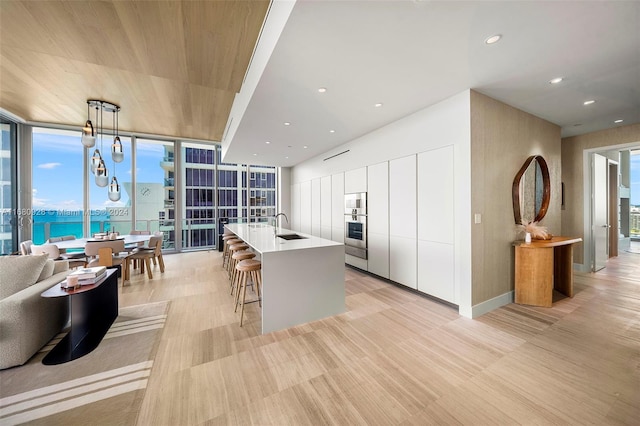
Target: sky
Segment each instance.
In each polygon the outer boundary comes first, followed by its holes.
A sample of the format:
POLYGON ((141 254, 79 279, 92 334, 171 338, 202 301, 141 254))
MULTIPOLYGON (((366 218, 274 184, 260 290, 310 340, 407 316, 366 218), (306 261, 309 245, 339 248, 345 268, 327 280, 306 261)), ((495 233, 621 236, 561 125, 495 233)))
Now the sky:
MULTIPOLYGON (((80 141, 80 132, 59 131, 46 128, 41 132, 34 128, 33 139, 33 205, 34 209, 63 210, 81 210, 83 189, 82 179, 83 169, 83 146, 80 141)), ((121 186, 121 199, 117 202, 109 201, 107 188, 98 187, 91 178, 90 191, 90 207, 94 210, 100 210, 109 207, 126 206, 130 202, 122 183, 131 181, 131 147, 129 138, 121 137, 126 159, 121 163, 115 163, 115 174, 121 186)), ((137 145, 137 182, 163 182, 164 172, 159 165, 164 155, 164 150, 161 144, 144 143, 140 138, 137 145)), ((103 139, 101 150, 99 139, 94 147, 88 150, 91 156, 96 148, 100 150, 109 172, 109 183, 114 173, 114 164, 110 157, 111 137, 103 139)))
MULTIPOLYGON (((82 145, 80 141, 80 132, 63 131, 48 129, 34 129, 33 166, 33 205, 34 209, 75 210, 82 210, 82 197, 83 191, 82 180, 83 166, 82 145)), ((159 164, 164 155, 164 150, 161 144, 147 143, 138 138, 137 149, 137 182, 163 182, 164 173, 159 164)), ((122 188, 122 196, 119 202, 111 202, 108 198, 107 188, 97 187, 92 178, 90 192, 91 208, 97 211, 106 207, 125 206, 130 202, 126 192, 122 188)), ((131 146, 128 138, 121 137, 125 151, 125 160, 115 165, 116 175, 120 184, 131 181, 131 146)), ((630 204, 640 206, 640 154, 631 156, 631 195, 630 204)), ((104 150, 103 156, 111 178, 114 166, 110 154, 111 138, 105 138, 102 143, 104 150)), ((90 155, 95 148, 101 149, 99 139, 95 147, 90 149, 90 155)))

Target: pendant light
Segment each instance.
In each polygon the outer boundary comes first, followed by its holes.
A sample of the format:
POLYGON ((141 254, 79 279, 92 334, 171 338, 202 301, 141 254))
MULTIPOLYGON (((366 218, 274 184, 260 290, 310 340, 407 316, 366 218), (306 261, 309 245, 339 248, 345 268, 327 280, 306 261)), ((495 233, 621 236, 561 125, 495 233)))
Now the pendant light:
POLYGON ((95 135, 95 130, 92 123, 90 119, 90 106, 87 102, 87 120, 83 129, 82 134, 81 142, 85 147, 90 148, 94 146, 96 138, 95 135))
POLYGON ((118 115, 120 108, 118 105, 106 101, 98 100, 87 100, 88 112, 92 106, 96 109, 95 127, 88 118, 83 130, 82 137, 82 144, 88 148, 95 146, 96 140, 99 134, 100 140, 100 147, 96 147, 90 159, 90 168, 95 180, 95 184, 100 187, 108 187, 108 196, 111 201, 116 201, 120 200, 121 194, 121 188, 115 175, 115 164, 124 161, 124 153, 118 130, 118 115), (104 111, 113 112, 114 132, 114 137, 111 151, 114 171, 114 175, 109 184, 109 173, 102 155, 104 151, 103 146, 104 133, 103 114, 104 111))
POLYGON ((115 130, 115 134, 113 142, 111 151, 112 155, 112 159, 115 163, 119 163, 123 161, 124 157, 123 149, 121 141, 118 134, 118 113, 119 109, 113 111, 114 123, 113 127, 115 130))
POLYGON ((120 186, 115 176, 113 176, 111 182, 109 186, 108 193, 109 199, 112 201, 119 201, 121 197, 120 186))

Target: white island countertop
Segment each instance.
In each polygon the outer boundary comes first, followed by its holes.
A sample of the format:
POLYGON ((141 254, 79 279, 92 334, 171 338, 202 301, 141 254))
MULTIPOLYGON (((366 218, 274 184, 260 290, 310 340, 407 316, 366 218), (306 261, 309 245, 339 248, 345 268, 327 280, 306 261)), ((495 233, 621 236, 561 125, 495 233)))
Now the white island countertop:
POLYGON ((277 252, 335 246, 342 246, 345 244, 278 227, 274 234, 274 227, 270 225, 258 223, 259 224, 228 224, 224 226, 234 233, 254 250, 261 254, 272 252, 277 252), (306 238, 303 239, 287 240, 277 237, 277 235, 296 234, 306 238))
POLYGON ((262 332, 267 333, 314 321, 345 312, 344 244, 283 228, 277 228, 277 234, 298 234, 305 239, 285 240, 274 235, 274 227, 266 224, 226 224, 226 228, 233 232, 256 252, 260 254, 262 281, 262 332))

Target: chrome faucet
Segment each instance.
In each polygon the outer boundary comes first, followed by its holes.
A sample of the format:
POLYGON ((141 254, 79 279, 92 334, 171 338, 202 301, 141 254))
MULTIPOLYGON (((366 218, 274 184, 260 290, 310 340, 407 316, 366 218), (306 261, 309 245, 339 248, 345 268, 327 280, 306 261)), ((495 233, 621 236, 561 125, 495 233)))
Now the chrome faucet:
POLYGON ((288 223, 289 225, 288 219, 285 213, 279 213, 274 216, 274 235, 277 234, 278 222, 277 222, 280 215, 284 216, 288 226, 288 223))

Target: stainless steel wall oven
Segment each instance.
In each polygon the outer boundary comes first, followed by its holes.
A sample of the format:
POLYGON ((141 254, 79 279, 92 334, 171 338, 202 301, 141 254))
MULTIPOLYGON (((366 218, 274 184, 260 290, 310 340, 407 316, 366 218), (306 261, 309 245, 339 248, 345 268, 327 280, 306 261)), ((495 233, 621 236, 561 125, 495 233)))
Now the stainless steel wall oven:
POLYGON ((345 194, 345 253, 363 259, 367 259, 367 193, 361 193, 345 194))

